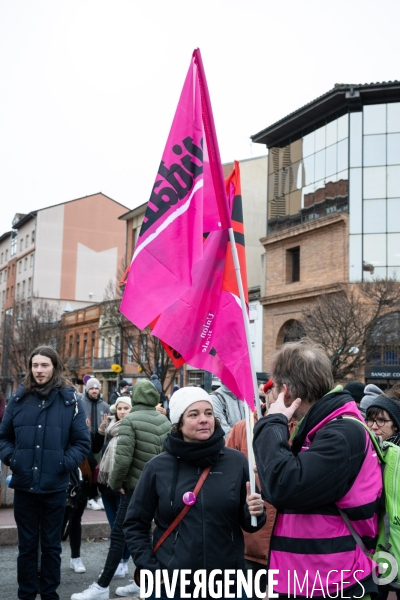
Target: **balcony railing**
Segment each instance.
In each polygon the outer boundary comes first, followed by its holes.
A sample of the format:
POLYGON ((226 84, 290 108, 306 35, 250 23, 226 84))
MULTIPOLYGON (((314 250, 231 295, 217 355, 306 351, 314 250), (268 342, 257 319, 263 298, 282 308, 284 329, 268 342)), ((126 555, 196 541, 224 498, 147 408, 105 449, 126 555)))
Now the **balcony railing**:
POLYGON ((92 366, 93 368, 98 369, 110 369, 112 364, 117 363, 118 365, 119 361, 119 357, 115 356, 111 356, 113 357, 95 358, 91 360, 92 366))

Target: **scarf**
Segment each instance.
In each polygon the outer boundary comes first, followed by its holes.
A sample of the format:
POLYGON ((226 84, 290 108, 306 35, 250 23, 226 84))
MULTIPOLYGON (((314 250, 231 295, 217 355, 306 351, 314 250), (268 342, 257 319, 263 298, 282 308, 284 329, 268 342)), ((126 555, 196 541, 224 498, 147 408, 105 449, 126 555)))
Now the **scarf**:
POLYGON ((99 468, 99 473, 97 481, 98 483, 107 485, 109 477, 114 466, 116 449, 118 438, 119 430, 122 420, 117 420, 113 416, 105 431, 105 437, 112 437, 108 444, 101 460, 99 468))
MULTIPOLYGON (((177 432, 171 432, 164 441, 164 449, 169 453, 177 458, 189 463, 198 468, 200 475, 200 470, 212 465, 213 466, 217 463, 220 453, 225 444, 224 431, 221 426, 217 426, 211 437, 207 440, 200 442, 185 442, 177 432)), ((174 466, 170 496, 171 507, 174 501, 176 487, 178 479, 179 464, 179 460, 176 460, 174 466)))
POLYGON ((400 433, 397 433, 387 438, 384 442, 390 442, 395 445, 400 446, 400 433))
POLYGON ((53 389, 62 387, 62 382, 60 378, 58 380, 54 381, 55 380, 50 380, 47 384, 40 386, 36 386, 32 388, 32 390, 40 399, 45 400, 47 399, 53 390, 53 389))
POLYGON ((204 468, 211 465, 215 465, 219 457, 220 452, 225 445, 224 436, 224 432, 221 426, 217 426, 211 437, 207 440, 200 442, 185 442, 176 432, 171 432, 164 441, 164 449, 169 453, 176 457, 197 467, 204 468))

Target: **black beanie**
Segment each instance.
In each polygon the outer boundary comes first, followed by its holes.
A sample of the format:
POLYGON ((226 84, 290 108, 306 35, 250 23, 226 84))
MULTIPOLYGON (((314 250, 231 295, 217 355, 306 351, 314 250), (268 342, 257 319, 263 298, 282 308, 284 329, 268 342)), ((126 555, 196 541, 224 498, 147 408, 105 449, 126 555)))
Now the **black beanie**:
POLYGON ((129 385, 128 381, 124 380, 121 380, 118 387, 120 388, 120 389, 124 387, 129 386, 129 385))
POLYGON ((364 396, 364 394, 365 384, 361 382, 357 381, 350 381, 344 386, 344 390, 347 390, 351 395, 354 400, 359 404, 364 396))
POLYGON ((375 408, 377 407, 387 412, 393 421, 399 432, 400 432, 400 402, 394 399, 384 396, 379 396, 371 402, 368 408, 375 408))

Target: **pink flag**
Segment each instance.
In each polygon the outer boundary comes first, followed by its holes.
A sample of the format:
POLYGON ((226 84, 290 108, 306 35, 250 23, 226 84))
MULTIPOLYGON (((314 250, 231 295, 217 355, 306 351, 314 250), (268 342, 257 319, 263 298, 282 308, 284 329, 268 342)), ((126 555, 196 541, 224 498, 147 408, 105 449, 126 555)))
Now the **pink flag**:
MULTIPOLYGON (((234 268, 231 256, 231 250, 227 231, 210 232, 204 243, 204 259, 194 267, 192 286, 171 306, 162 313, 154 326, 153 334, 180 354, 192 366, 209 371, 218 376, 237 397, 246 400, 253 410, 253 384, 244 323, 234 268)), ((241 267, 243 286, 247 297, 247 288, 239 164, 235 163, 234 173, 227 181, 230 210, 234 217, 233 226, 241 267)))
POLYGON ((121 306, 122 313, 141 330, 152 323, 154 335, 181 354, 185 361, 198 368, 205 369, 220 377, 231 391, 253 406, 253 387, 245 331, 238 297, 231 291, 226 291, 226 258, 235 192, 232 182, 227 200, 211 108, 200 52, 195 50, 188 72, 134 253, 121 306))
POLYGON ((213 172, 222 165, 215 165, 214 148, 212 154, 214 162, 211 166, 202 115, 201 86, 195 54, 192 59, 147 208, 129 272, 121 308, 124 315, 142 330, 185 292, 192 283, 192 273, 194 265, 203 259, 203 233, 229 227, 226 216, 227 212, 217 195, 213 183, 213 172))

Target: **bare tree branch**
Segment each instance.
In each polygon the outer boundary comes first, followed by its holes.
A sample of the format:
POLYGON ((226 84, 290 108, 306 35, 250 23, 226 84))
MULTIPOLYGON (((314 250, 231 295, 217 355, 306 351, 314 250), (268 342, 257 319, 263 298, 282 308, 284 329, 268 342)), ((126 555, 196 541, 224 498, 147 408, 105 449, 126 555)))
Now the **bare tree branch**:
POLYGON ((357 374, 364 366, 370 362, 389 335, 395 336, 398 344, 400 337, 400 320, 398 316, 400 308, 400 283, 394 279, 384 279, 366 283, 342 284, 338 292, 321 296, 313 306, 305 312, 300 320, 292 325, 289 331, 289 337, 305 335, 321 345, 326 351, 331 360, 334 379, 338 381, 357 374))
POLYGON ((58 305, 53 305, 44 299, 33 296, 30 300, 24 303, 15 304, 13 310, 13 321, 9 343, 10 371, 15 375, 21 376, 27 370, 29 356, 32 350, 38 346, 43 345, 50 345, 60 352, 62 341, 62 331, 61 322, 59 318, 59 309, 58 305))
POLYGON ((159 339, 153 336, 149 327, 141 331, 120 313, 120 299, 115 299, 119 294, 119 289, 111 280, 105 290, 102 314, 102 327, 120 331, 123 357, 123 362, 127 362, 128 355, 131 363, 136 363, 143 374, 149 378, 155 373, 157 374, 162 386, 163 391, 167 389, 176 376, 177 370, 161 343, 159 339))

